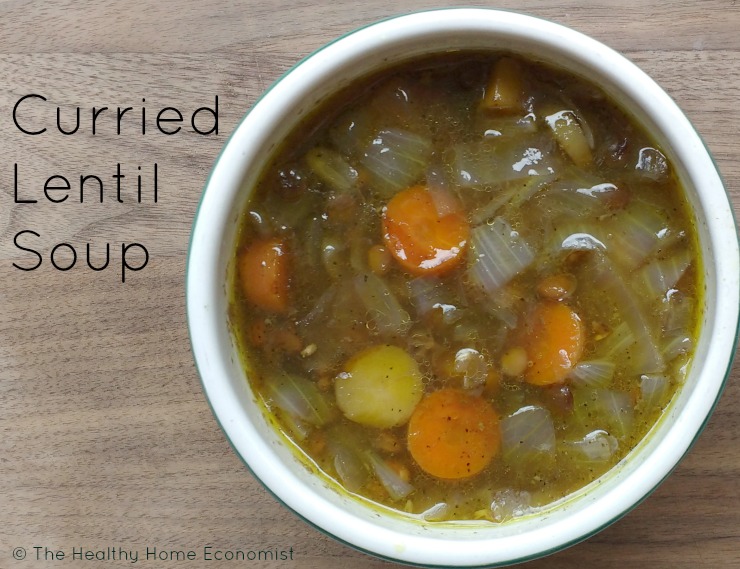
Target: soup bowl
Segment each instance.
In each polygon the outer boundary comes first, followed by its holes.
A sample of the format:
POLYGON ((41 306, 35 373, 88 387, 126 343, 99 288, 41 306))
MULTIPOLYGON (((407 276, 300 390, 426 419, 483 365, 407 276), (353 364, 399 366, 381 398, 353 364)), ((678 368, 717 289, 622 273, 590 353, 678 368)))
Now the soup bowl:
POLYGON ((194 356, 206 395, 215 416, 234 449, 255 476, 278 500, 312 525, 350 546, 383 558, 421 566, 501 566, 542 556, 581 541, 623 516, 649 495, 680 461, 700 433, 717 402, 729 374, 736 343, 738 323, 739 259, 737 233, 730 203, 715 164, 697 132, 671 98, 639 68, 607 46, 561 25, 517 13, 482 9, 447 9, 400 16, 356 30, 310 55, 277 81, 243 118, 221 152, 208 179, 193 226, 187 269, 187 316, 194 356), (561 68, 597 84, 651 133, 671 162, 693 210, 703 264, 704 302, 693 364, 684 383, 662 416, 642 442, 600 479, 541 511, 499 524, 487 522, 424 522, 355 497, 318 472, 277 430, 249 385, 229 324, 229 288, 227 283, 236 244, 239 217, 266 162, 290 130, 332 94, 372 72, 417 57, 457 50, 505 50, 561 68))

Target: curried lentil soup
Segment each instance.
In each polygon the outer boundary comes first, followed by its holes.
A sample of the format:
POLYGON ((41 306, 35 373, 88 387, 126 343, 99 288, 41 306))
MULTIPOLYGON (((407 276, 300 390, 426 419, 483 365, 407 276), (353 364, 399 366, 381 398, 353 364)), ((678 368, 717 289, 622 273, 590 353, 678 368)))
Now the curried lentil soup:
POLYGON ((697 329, 701 287, 697 241, 687 203, 666 157, 646 133, 598 88, 562 71, 507 54, 459 53, 414 61, 369 77, 328 101, 292 133, 263 172, 243 215, 235 263, 231 320, 253 386, 278 426, 322 471, 352 493, 429 521, 477 519, 501 522, 543 507, 581 488, 610 469, 644 437, 681 384, 690 362, 697 329))

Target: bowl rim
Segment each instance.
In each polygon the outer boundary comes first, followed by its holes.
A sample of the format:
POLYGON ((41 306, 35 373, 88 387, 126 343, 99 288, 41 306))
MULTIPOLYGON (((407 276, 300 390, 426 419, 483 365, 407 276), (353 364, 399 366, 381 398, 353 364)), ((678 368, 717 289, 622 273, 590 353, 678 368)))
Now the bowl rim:
MULTIPOLYGON (((730 276, 734 279, 720 290, 725 289, 737 280, 740 255, 733 209, 718 168, 708 148, 686 116, 662 89, 633 63, 604 44, 568 27, 544 19, 514 11, 484 8, 440 8, 431 10, 423 10, 390 17, 355 29, 330 42, 299 61, 274 82, 257 100, 239 122, 223 146, 206 181, 193 221, 187 255, 186 278, 186 310, 191 348, 198 373, 209 407, 232 449, 264 488, 286 507, 312 526, 335 539, 353 548, 383 559, 423 567, 448 567, 452 565, 468 567, 496 567, 536 559, 566 548, 592 536, 627 514, 645 500, 676 467, 694 444, 711 417, 729 377, 737 346, 740 321, 738 317, 738 292, 732 291, 734 314, 729 316, 734 323, 730 346, 725 342, 723 364, 725 368, 722 380, 717 383, 716 394, 686 447, 659 476, 653 477, 649 489, 641 488, 627 506, 600 518, 599 524, 593 524, 585 531, 577 531, 570 539, 545 549, 532 548, 531 553, 513 558, 508 557, 476 563, 456 564, 449 560, 445 563, 433 563, 415 560, 413 556, 395 554, 387 548, 382 552, 361 541, 355 541, 342 537, 343 533, 330 530, 306 515, 305 511, 290 503, 259 474, 245 456, 244 448, 236 443, 232 425, 224 423, 225 411, 204 372, 203 359, 208 355, 203 352, 199 325, 202 318, 203 303, 193 291, 200 290, 195 280, 198 251, 202 244, 198 239, 204 205, 215 178, 223 166, 225 156, 254 113, 273 91, 306 63, 356 37, 358 33, 372 31, 377 33, 389 25, 399 26, 425 17, 438 22, 444 20, 447 25, 456 20, 481 18, 487 22, 496 17, 518 26, 533 25, 542 33, 542 27, 547 28, 548 33, 577 39, 596 49, 600 56, 612 58, 631 68, 634 74, 647 82, 663 96, 662 103, 668 105, 673 119, 681 120, 701 144, 704 153, 712 165, 712 171, 723 191, 722 205, 726 203, 736 239, 727 245, 733 254, 728 262, 724 255, 719 268, 734 263, 730 276)), ((450 541, 446 547, 453 550, 460 543, 450 541)))

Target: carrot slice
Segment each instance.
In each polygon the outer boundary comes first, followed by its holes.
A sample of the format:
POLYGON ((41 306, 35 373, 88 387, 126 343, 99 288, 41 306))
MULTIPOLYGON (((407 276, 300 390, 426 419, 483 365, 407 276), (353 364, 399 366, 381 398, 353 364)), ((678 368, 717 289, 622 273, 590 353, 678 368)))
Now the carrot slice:
POLYGON ((550 385, 562 382, 572 368, 583 355, 584 335, 582 323, 578 315, 567 304, 552 302, 542 302, 536 306, 528 319, 524 333, 523 344, 531 363, 525 374, 526 381, 535 385, 550 385))
POLYGON ((288 271, 286 249, 285 245, 281 240, 273 238, 253 242, 241 254, 238 261, 239 276, 243 292, 247 300, 252 304, 264 310, 283 314, 288 308, 288 271))
POLYGON ((422 186, 414 186, 398 193, 389 202, 383 212, 383 238, 392 255, 406 270, 417 275, 445 273, 454 268, 463 257, 469 238, 469 225, 461 212, 450 206, 450 203, 437 203, 429 190, 422 186))
POLYGON ((452 480, 471 477, 481 472, 491 461, 498 451, 500 446, 499 418, 490 404, 483 399, 459 389, 449 388, 434 392, 427 396, 419 403, 411 417, 408 429, 407 442, 409 451, 416 462, 424 471, 435 477, 452 480))

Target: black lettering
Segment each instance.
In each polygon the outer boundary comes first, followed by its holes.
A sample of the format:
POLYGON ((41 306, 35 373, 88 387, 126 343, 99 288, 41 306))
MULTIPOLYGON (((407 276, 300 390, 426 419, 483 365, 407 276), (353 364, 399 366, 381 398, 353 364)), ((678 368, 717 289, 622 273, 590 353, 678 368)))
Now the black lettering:
POLYGON ((107 268, 109 264, 110 260, 110 244, 106 242, 106 247, 105 262, 101 267, 97 267, 93 265, 91 259, 90 247, 90 243, 86 243, 86 248, 87 264, 92 270, 97 271, 101 271, 107 268))
POLYGON ((103 111, 108 110, 108 107, 102 107, 99 109, 95 109, 97 108, 93 107, 92 112, 92 135, 96 135, 96 121, 98 117, 103 111))
POLYGON ((102 180, 98 176, 94 175, 89 175, 85 176, 80 176, 80 203, 84 203, 84 188, 85 184, 89 179, 93 179, 97 181, 99 188, 100 199, 100 203, 103 203, 104 199, 104 188, 102 180))
POLYGON ((42 263, 42 256, 38 252, 33 249, 21 246, 18 242, 19 237, 25 233, 29 233, 37 237, 40 237, 40 234, 30 230, 23 230, 16 234, 14 238, 14 245, 18 248, 24 251, 28 251, 34 254, 38 257, 38 261, 35 266, 29 267, 22 267, 13 262, 13 266, 20 270, 27 271, 32 271, 38 268, 42 263))
POLYGON ((208 135, 212 133, 218 135, 218 97, 216 94, 215 99, 215 105, 213 109, 206 107, 201 107, 195 110, 191 118, 191 124, 194 131, 202 135, 208 135), (210 113, 214 119, 214 123, 210 130, 206 131, 202 131, 197 127, 195 121, 196 115, 201 112, 210 113))
POLYGON ((145 98, 142 98, 142 135, 146 135, 146 109, 144 105, 145 103, 145 98))
POLYGON ((47 98, 37 94, 30 94, 24 96, 18 100, 13 109, 13 119, 14 123, 19 130, 24 133, 30 135, 38 135, 43 133, 47 130, 45 127, 40 130, 34 131, 27 130, 20 126, 17 119, 17 113, 19 105, 25 100, 31 98, 37 98, 47 102, 47 98))
POLYGON ((52 198, 49 194, 50 191, 69 191, 71 187, 68 180, 64 177, 59 175, 54 175, 47 179, 44 186, 44 193, 48 200, 54 203, 60 203, 65 201, 69 197, 68 193, 59 199, 52 198), (51 186, 50 184, 54 179, 58 179, 62 180, 64 185, 60 186, 51 186))
POLYGON ((121 133, 121 123, 122 119, 126 112, 127 112, 133 109, 133 107, 127 107, 123 109, 119 107, 117 111, 117 134, 120 135, 121 133))
POLYGON ((62 271, 66 271, 71 269, 75 266, 77 258, 76 251, 72 245, 67 243, 58 243, 52 250, 50 255, 52 264, 57 270, 62 271), (56 263, 55 258, 56 251, 63 247, 67 247, 71 252, 72 256, 72 260, 70 264, 66 267, 60 266, 56 263))
POLYGON ((121 196, 121 180, 126 177, 121 172, 121 166, 119 162, 117 165, 117 173, 112 176, 116 181, 117 195, 117 200, 119 203, 123 203, 121 196))
POLYGON ((122 251, 122 282, 125 283, 125 278, 126 269, 137 271, 141 270, 147 266, 149 259, 149 254, 147 248, 138 243, 134 243, 127 245, 123 243, 121 244, 122 251), (128 249, 137 247, 143 251, 144 257, 144 262, 137 267, 129 265, 127 258, 128 249))
POLYGON ((178 126, 174 131, 167 131, 162 127, 161 123, 174 122, 183 122, 183 117, 181 113, 177 108, 171 107, 165 107, 158 113, 156 121, 157 127, 162 133, 167 135, 171 135, 175 134, 181 130, 181 127, 178 126), (163 117, 163 114, 168 111, 173 111, 177 114, 177 118, 169 118, 163 117))
POLYGON ((60 107, 57 107, 57 125, 59 132, 65 135, 71 135, 75 133, 79 130, 80 124, 80 110, 79 105, 76 109, 76 123, 72 131, 67 132, 62 128, 61 119, 61 112, 60 107))
MULTIPOLYGON (((15 203, 37 203, 37 200, 32 199, 30 200, 19 200, 18 195, 18 167, 17 163, 14 163, 14 199, 15 203)), ((156 192, 155 197, 156 199, 156 192)), ((156 176, 155 179, 156 181, 156 176)))

